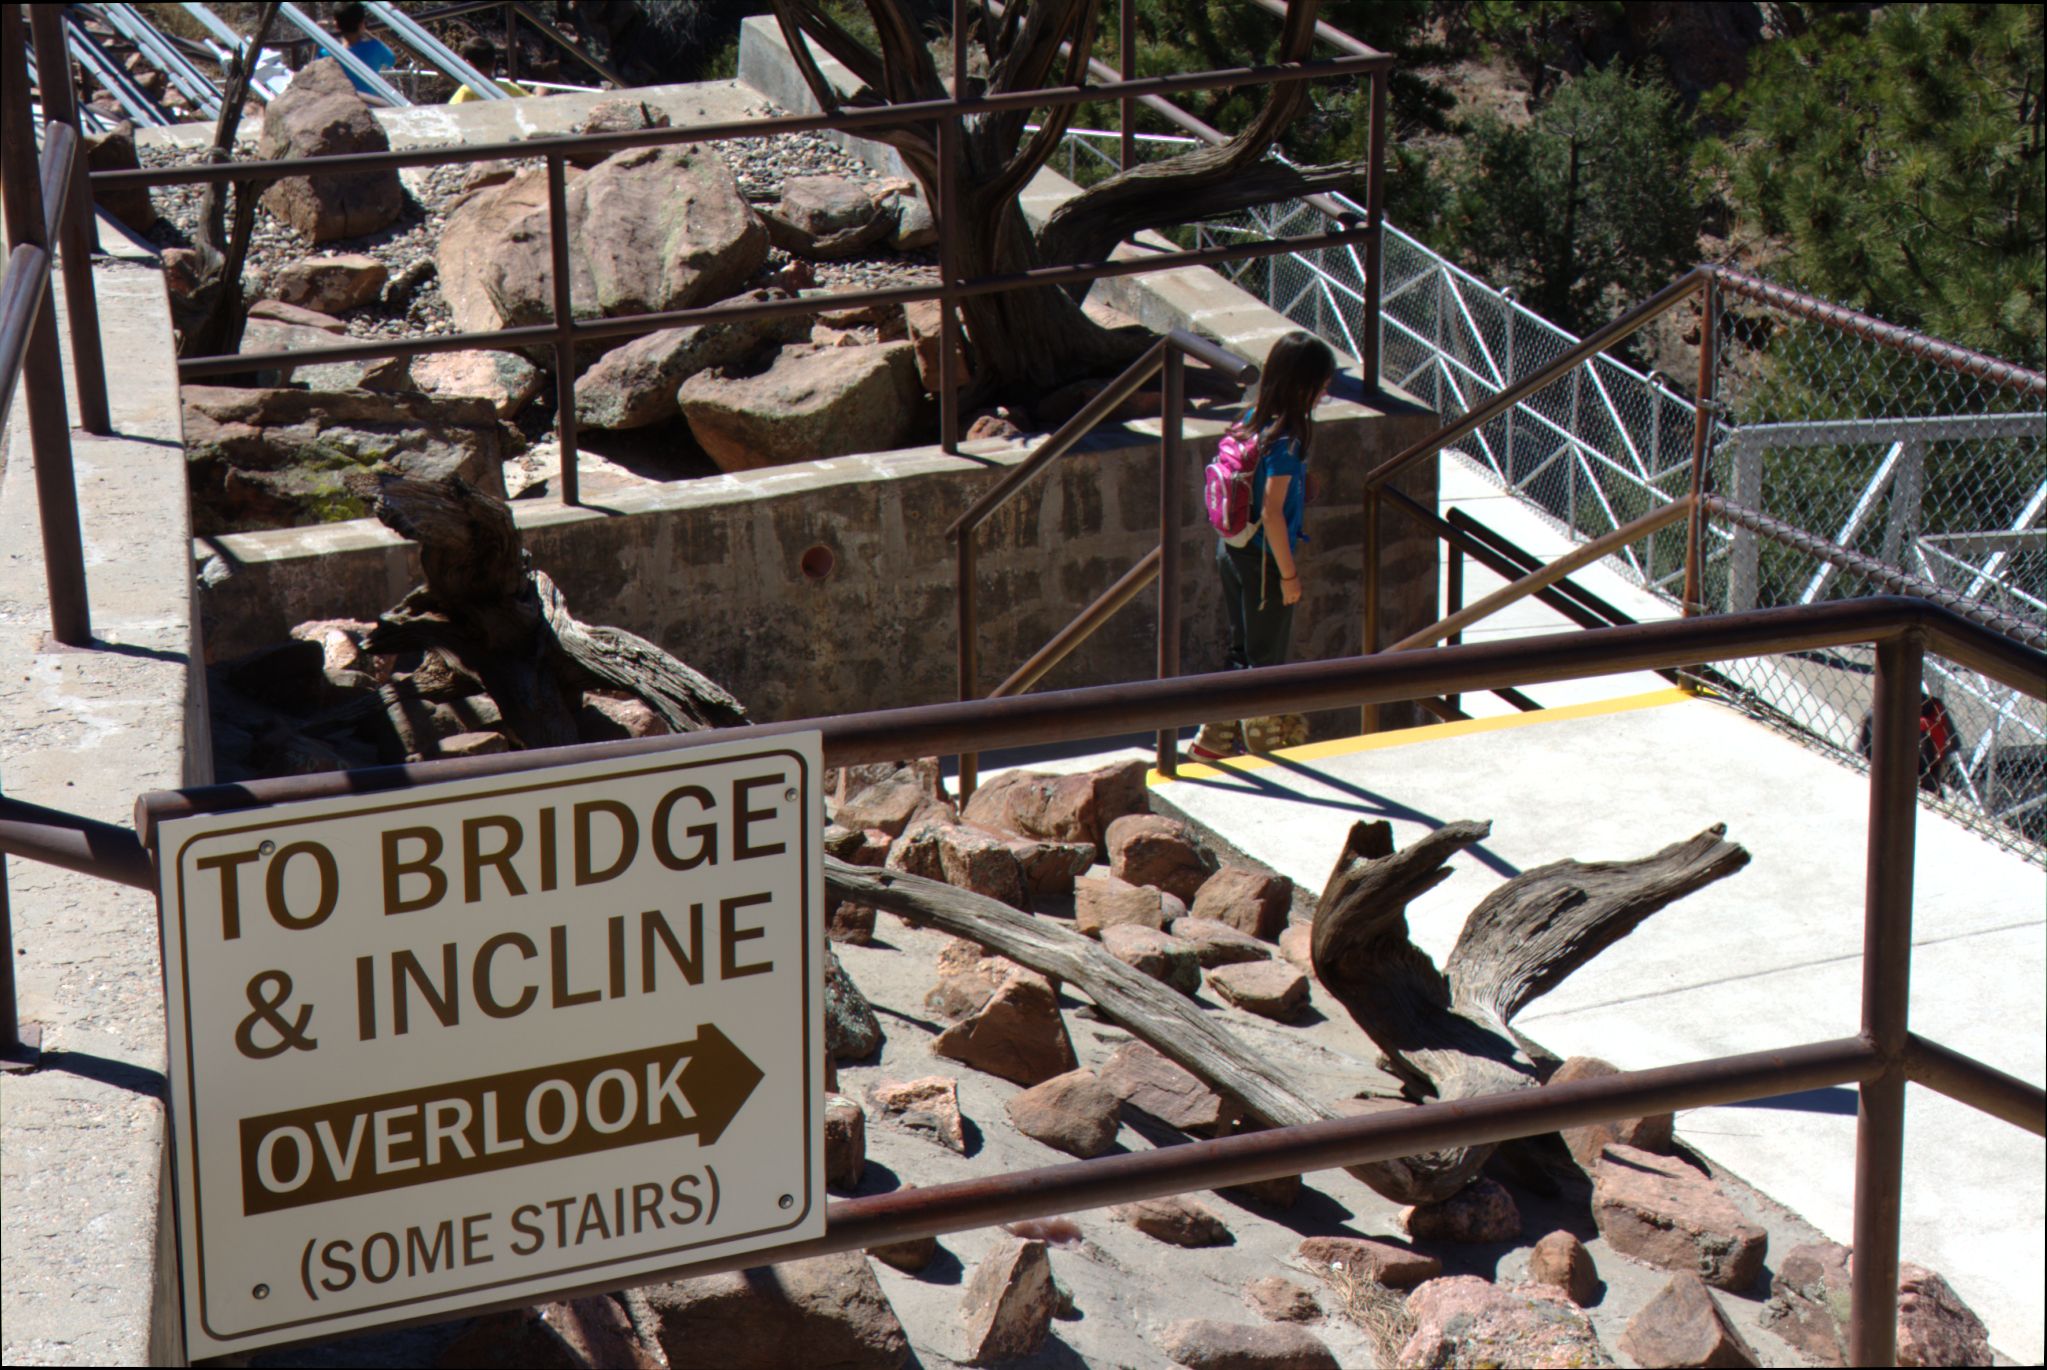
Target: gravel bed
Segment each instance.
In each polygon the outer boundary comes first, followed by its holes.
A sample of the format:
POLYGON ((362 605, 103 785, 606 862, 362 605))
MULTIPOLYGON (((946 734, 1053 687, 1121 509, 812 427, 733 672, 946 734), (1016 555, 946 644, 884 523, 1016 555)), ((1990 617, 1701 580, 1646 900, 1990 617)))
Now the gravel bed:
MULTIPOLYGON (((380 232, 359 238, 315 245, 259 207, 244 279, 246 296, 252 300, 271 296, 273 276, 286 265, 308 255, 343 252, 368 253, 386 264, 394 281, 419 262, 431 261, 447 211, 463 194, 476 165, 454 164, 404 170, 405 206, 398 220, 380 232)), ((732 167, 740 189, 757 207, 773 203, 788 176, 835 175, 871 184, 877 179, 873 171, 822 135, 801 133, 723 140, 712 144, 732 167)), ((431 275, 403 301, 371 303, 342 316, 350 336, 371 340, 456 331, 436 279, 431 275)), ((808 278, 820 289, 847 291, 937 282, 936 251, 896 253, 883 248, 864 258, 809 264, 808 278)), ((154 188, 159 218, 147 237, 158 247, 189 246, 198 224, 204 187, 191 185, 154 188)), ((190 149, 141 148, 141 164, 152 169, 200 163, 205 158, 190 149)), ((749 285, 789 281, 790 256, 772 248, 765 266, 749 285)))

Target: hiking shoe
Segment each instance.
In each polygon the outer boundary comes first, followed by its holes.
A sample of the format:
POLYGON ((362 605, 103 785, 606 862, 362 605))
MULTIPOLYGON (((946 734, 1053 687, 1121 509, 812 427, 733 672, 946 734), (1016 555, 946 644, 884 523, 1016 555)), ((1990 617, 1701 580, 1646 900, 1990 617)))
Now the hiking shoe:
POLYGON ((1253 754, 1263 754, 1289 747, 1298 746, 1306 741, 1307 725, 1304 716, 1297 714, 1286 714, 1245 719, 1242 724, 1242 735, 1246 749, 1253 754))
POLYGON ((1234 722, 1203 724, 1188 749, 1190 756, 1200 761, 1215 761, 1243 755, 1243 750, 1238 725, 1234 722))

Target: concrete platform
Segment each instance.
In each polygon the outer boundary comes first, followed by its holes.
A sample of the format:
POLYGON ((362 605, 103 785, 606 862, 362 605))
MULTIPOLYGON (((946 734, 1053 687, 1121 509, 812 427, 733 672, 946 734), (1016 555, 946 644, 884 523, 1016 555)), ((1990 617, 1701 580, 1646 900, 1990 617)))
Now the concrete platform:
MULTIPOLYGON (((1597 1055, 1632 1069, 1848 1035, 1858 1025, 1867 781, 1725 707, 1662 689, 1555 709, 1312 745, 1275 756, 1193 768, 1153 787, 1154 807, 1176 812, 1317 892, 1352 821, 1389 818, 1400 846, 1449 819, 1492 819, 1492 839, 1453 863, 1452 877, 1409 909, 1415 942, 1442 961, 1472 906, 1505 878, 1551 860, 1637 858, 1719 821, 1754 857, 1746 870, 1661 912, 1523 1015, 1516 1024, 1556 1053, 1597 1055)), ((2047 1023, 2039 987, 2047 977, 2047 872, 1923 808, 1917 834, 1912 1021, 1915 1031, 2033 1082, 2047 1074, 2047 1023)), ((2041 1140, 1917 1087, 1908 1102, 1903 1257, 1940 1270, 1989 1326, 1994 1345, 2021 1364, 2042 1360, 2043 1146, 2041 1140)), ((1682 1139, 1837 1239, 1850 1240, 1856 1094, 1841 1087, 1744 1106, 1689 1111, 1678 1120, 1682 1139)))

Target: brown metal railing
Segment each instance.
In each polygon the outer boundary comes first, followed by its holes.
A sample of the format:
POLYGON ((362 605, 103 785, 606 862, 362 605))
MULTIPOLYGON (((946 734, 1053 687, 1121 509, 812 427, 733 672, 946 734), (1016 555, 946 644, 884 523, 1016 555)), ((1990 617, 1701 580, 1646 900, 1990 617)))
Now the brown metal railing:
MULTIPOLYGON (((1545 365, 1376 467, 1364 480, 1364 651, 1378 650, 1381 544, 1379 510, 1382 502, 1410 516, 1447 543, 1453 541, 1433 512, 1387 485, 1394 477, 1502 415, 1696 295, 1703 311, 1689 495, 1575 550, 1559 563, 1567 571, 1684 517, 1688 520, 1682 612, 1687 616, 1702 613, 1703 531, 1707 514, 1715 513, 1819 558, 1868 575, 1878 585, 1935 600, 1967 616, 1982 616, 1957 596, 1916 577, 1905 576, 1820 537, 1716 497, 1707 491, 1706 458, 1715 411, 1715 354, 1722 292, 1751 299, 1942 367, 2036 396, 2047 394, 2047 375, 1833 304, 1728 267, 1700 265, 1545 365)), ((1537 566, 1492 598, 1486 613, 1546 588, 1553 577, 1537 566)), ((1432 633, 1437 641, 1483 616, 1460 606, 1444 621, 1405 640, 1409 646, 1432 633)), ((2000 616, 1990 626, 2032 643, 2038 629, 2000 616)), ((1376 704, 1361 708, 1361 730, 1376 727, 1376 704)), ((1442 714, 1452 701, 1424 698, 1418 702, 1442 714)))
POLYGON ((1913 1080, 2037 1135, 2047 1135, 2047 1092, 1909 1032, 1908 1011, 1921 660, 1929 649, 2036 698, 2047 697, 2047 656, 1922 599, 1872 598, 1460 646, 1419 649, 1229 673, 943 704, 694 734, 259 781, 142 796, 134 832, 0 799, 0 852, 45 860, 153 891, 152 850, 159 824, 171 818, 525 771, 582 759, 682 750, 707 743, 817 728, 828 765, 1065 740, 1188 723, 1233 708, 1317 709, 1362 699, 1373 702, 1862 643, 1877 647, 1860 1026, 1853 1036, 1365 1117, 1329 1121, 838 1202, 822 1239, 649 1276, 665 1279, 832 1252, 1156 1195, 1234 1184, 1456 1145, 1526 1136, 1605 1118, 1762 1098, 1805 1089, 1854 1083, 1861 1092, 1856 1151, 1850 1360, 1861 1365, 1894 1361, 1904 1084, 1913 1080))
MULTIPOLYGON (((61 262, 69 315, 74 383, 86 432, 111 432, 90 265, 91 211, 83 174, 81 136, 68 86, 61 97, 44 102, 44 149, 38 154, 28 94, 21 5, 0 6, 0 212, 4 212, 8 247, 7 274, 0 288, 0 426, 5 423, 17 385, 24 382, 53 638, 68 646, 87 646, 92 636, 51 274, 54 253, 61 262)), ((58 8, 32 5, 39 70, 69 71, 58 8)))
MULTIPOLYGON (((565 163, 571 154, 606 155, 629 148, 700 143, 735 137, 833 130, 851 132, 934 123, 944 152, 958 137, 961 119, 1007 110, 1066 106, 1099 99, 1153 99, 1188 91, 1285 83, 1339 76, 1382 77, 1393 59, 1377 54, 1043 89, 703 125, 304 159, 93 173, 93 186, 107 189, 229 182, 249 188, 292 175, 327 175, 506 159, 546 158, 549 180, 549 219, 555 279, 551 322, 485 332, 427 335, 314 349, 187 358, 178 363, 182 381, 270 368, 389 358, 441 351, 546 346, 555 352, 561 496, 566 504, 578 502, 572 349, 578 341, 625 338, 706 321, 816 314, 825 310, 937 300, 942 306, 939 406, 945 448, 956 451, 959 431, 958 387, 946 379, 958 375, 957 303, 964 298, 1024 288, 1061 285, 1371 242, 1379 231, 1372 223, 1272 242, 1150 254, 1132 261, 1108 260, 963 279, 952 265, 947 217, 954 207, 949 173, 941 176, 933 208, 942 246, 939 284, 583 320, 575 319, 566 259, 565 163)), ((942 171, 953 164, 941 154, 942 171)))
MULTIPOLYGON (((1159 455, 1159 541, 1153 549, 988 694, 992 699, 1028 691, 1156 578, 1160 581, 1156 649, 1158 679, 1179 675, 1180 542, 1184 477, 1185 358, 1192 356, 1242 389, 1256 380, 1260 368, 1185 330, 1174 329, 1150 348, 983 495, 946 530, 956 544, 956 593, 959 699, 978 698, 978 605, 974 534, 985 521, 1156 376, 1163 372, 1159 455)), ((1157 764, 1162 773, 1174 774, 1178 760, 1176 731, 1168 729, 1157 733, 1157 764)), ((971 751, 958 756, 959 791, 963 802, 977 783, 977 755, 971 751)))

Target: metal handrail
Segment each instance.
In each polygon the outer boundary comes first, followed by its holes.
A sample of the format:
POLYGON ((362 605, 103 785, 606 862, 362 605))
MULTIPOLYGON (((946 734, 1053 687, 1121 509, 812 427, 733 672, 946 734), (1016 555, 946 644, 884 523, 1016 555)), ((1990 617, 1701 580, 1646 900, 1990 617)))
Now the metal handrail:
POLYGON ((1546 1132, 1587 1122, 1850 1084, 1859 1086, 1849 1360, 1868 1365, 1894 1361, 1905 1083, 1915 1081, 2037 1135, 2047 1135, 2047 1092, 1909 1031, 1908 1009, 1921 665, 1929 648, 2037 698, 2047 698, 2047 656, 1922 599, 1874 598, 1463 646, 1430 648, 1237 672, 726 730, 147 794, 137 800, 135 833, 0 799, 0 852, 51 861, 153 891, 150 844, 166 819, 528 770, 584 759, 663 752, 812 728, 822 731, 827 765, 951 751, 966 736, 985 746, 1059 740, 1202 716, 1219 707, 1313 708, 1344 698, 1411 698, 1421 693, 1542 681, 1863 642, 1877 645, 1860 1030, 1857 1035, 1357 1118, 1336 1119, 830 1204, 823 1238, 647 1275, 650 1280, 786 1260, 1101 1205, 1546 1132))
MULTIPOLYGON (((1160 372, 1164 373, 1161 408, 1159 541, 1142 560, 1082 610, 990 693, 993 698, 1027 690, 1080 646, 1156 578, 1161 581, 1156 653, 1160 679, 1178 675, 1180 472, 1185 398, 1183 360, 1190 355, 1228 378, 1242 390, 1259 376, 1259 367, 1190 332, 1175 328, 1159 339, 955 520, 945 534, 956 541, 957 664, 960 699, 973 699, 977 691, 978 623, 973 535, 980 525, 1160 372)), ((1178 760, 1176 731, 1160 730, 1156 740, 1157 765, 1164 774, 1175 774, 1178 760)), ((963 799, 972 793, 977 779, 977 753, 964 752, 958 755, 958 784, 963 799)))
MULTIPOLYGON (((181 359, 180 379, 237 374, 276 365, 300 365, 408 356, 431 352, 526 345, 551 346, 558 354, 556 373, 562 392, 556 414, 561 499, 568 504, 578 503, 578 447, 572 371, 564 360, 577 341, 629 337, 705 321, 815 313, 821 310, 938 300, 944 318, 939 402, 945 449, 957 451, 958 394, 950 379, 957 366, 955 306, 962 299, 1023 288, 1063 285, 1333 247, 1372 243, 1380 230, 1370 225, 1281 241, 1042 268, 962 280, 943 268, 938 284, 733 305, 576 321, 564 271, 558 271, 552 323, 473 334, 439 334, 286 353, 246 353, 181 359)), ((253 187, 290 175, 324 175, 546 155, 550 164, 549 225, 554 245, 566 240, 563 160, 573 152, 603 156, 629 148, 685 144, 777 133, 895 127, 934 120, 945 138, 965 115, 1078 103, 1092 99, 1284 82, 1378 71, 1386 59, 1353 57, 1147 78, 1094 87, 1059 87, 806 115, 474 145, 273 161, 95 173, 92 183, 105 189, 230 182, 253 187)), ((944 177, 933 214, 942 226, 949 211, 944 177)))

